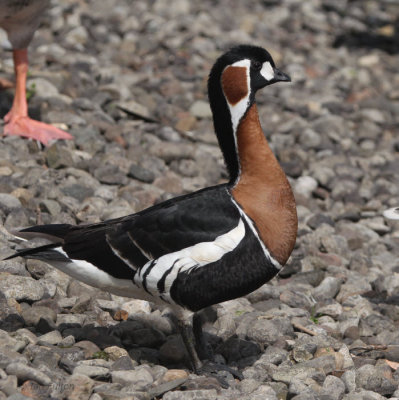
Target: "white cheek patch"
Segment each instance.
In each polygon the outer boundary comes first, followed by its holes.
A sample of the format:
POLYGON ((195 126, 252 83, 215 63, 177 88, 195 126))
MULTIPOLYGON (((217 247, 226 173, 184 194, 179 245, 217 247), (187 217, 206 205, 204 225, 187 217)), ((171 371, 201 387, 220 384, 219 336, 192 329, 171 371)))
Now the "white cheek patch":
POLYGON ((271 62, 264 62, 262 67, 260 71, 260 74, 268 81, 272 80, 274 77, 274 70, 270 63, 271 62))

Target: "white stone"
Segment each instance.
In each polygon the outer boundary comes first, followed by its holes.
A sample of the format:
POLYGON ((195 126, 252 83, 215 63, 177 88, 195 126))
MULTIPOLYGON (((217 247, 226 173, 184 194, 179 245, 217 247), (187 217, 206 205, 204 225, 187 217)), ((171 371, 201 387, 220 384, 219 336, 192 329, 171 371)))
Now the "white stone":
POLYGON ((295 184, 295 192, 302 195, 306 197, 310 197, 313 191, 317 188, 318 185, 317 180, 310 176, 303 176, 299 178, 298 178, 295 184))
POLYGON ((123 304, 121 308, 122 310, 126 311, 129 315, 140 314, 150 314, 151 312, 151 307, 149 302, 144 300, 142 300, 134 299, 123 304))

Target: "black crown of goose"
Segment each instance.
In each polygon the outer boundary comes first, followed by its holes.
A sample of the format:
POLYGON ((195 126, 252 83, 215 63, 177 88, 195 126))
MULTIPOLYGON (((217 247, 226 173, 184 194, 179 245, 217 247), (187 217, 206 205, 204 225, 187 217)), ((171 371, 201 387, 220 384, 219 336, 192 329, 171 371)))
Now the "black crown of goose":
MULTIPOLYGON (((209 97, 214 119, 214 125, 230 176, 230 183, 211 187, 169 200, 132 215, 91 225, 75 226, 65 224, 34 226, 18 232, 16 236, 28 239, 39 236, 48 238, 52 243, 38 248, 20 250, 11 257, 19 256, 43 260, 81 281, 119 295, 145 299, 163 304, 170 304, 180 319, 186 319, 194 312, 207 306, 248 294, 272 278, 281 266, 272 256, 259 236, 256 223, 249 218, 234 198, 231 189, 239 174, 239 162, 229 108, 221 84, 221 77, 225 68, 241 60, 250 60, 250 91, 247 104, 247 110, 253 104, 256 90, 274 82, 290 80, 288 76, 276 70, 271 56, 262 48, 250 46, 237 46, 216 60, 209 77, 209 97), (267 81, 259 71, 265 62, 270 63, 274 76, 267 81)), ((191 356, 194 349, 189 349, 191 356)))

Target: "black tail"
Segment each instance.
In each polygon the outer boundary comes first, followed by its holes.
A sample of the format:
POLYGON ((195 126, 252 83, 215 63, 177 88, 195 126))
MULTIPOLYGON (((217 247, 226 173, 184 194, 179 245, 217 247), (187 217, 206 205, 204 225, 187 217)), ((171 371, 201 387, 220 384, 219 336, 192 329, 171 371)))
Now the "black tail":
POLYGON ((46 261, 52 260, 53 261, 70 261, 70 259, 59 252, 52 249, 61 246, 61 243, 52 243, 38 247, 18 250, 14 254, 4 259, 3 261, 9 260, 16 257, 21 257, 46 261))
POLYGON ((12 232, 16 236, 25 239, 31 239, 40 237, 48 239, 54 242, 63 242, 63 239, 67 234, 70 230, 72 226, 68 224, 49 224, 47 225, 38 225, 23 229, 17 232, 12 232))

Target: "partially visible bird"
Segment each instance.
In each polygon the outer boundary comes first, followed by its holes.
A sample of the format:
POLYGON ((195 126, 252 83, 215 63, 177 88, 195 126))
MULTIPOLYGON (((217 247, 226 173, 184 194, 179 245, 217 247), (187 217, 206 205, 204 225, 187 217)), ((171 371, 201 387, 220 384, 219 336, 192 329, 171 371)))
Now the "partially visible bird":
POLYGON ((49 4, 49 0, 0 0, 0 27, 4 29, 8 34, 8 38, 13 48, 13 56, 16 80, 16 85, 15 94, 11 110, 4 117, 5 124, 3 132, 4 135, 13 135, 22 136, 38 140, 46 146, 51 140, 60 139, 70 139, 74 138, 70 134, 50 125, 29 118, 26 94, 26 83, 28 68, 28 53, 27 48, 34 34, 40 23, 42 16, 49 4))
POLYGON ((21 238, 45 237, 52 242, 41 247, 20 250, 9 258, 18 256, 43 260, 80 281, 118 295, 143 299, 170 306, 179 320, 179 325, 194 368, 198 371, 202 365, 193 343, 204 344, 194 313, 208 306, 248 294, 261 286, 277 274, 288 259, 296 242, 297 220, 295 200, 287 178, 270 148, 260 125, 255 98, 257 90, 280 81, 290 81, 289 76, 279 71, 267 50, 259 47, 242 45, 233 48, 218 59, 212 69, 208 80, 208 92, 217 138, 225 160, 230 179, 228 183, 210 187, 166 201, 132 215, 86 226, 75 226, 64 224, 35 226, 19 231, 16 235, 21 238))
POLYGON ((399 220, 399 207, 393 207, 395 208, 391 208, 383 212, 384 217, 388 219, 395 220, 399 220))

